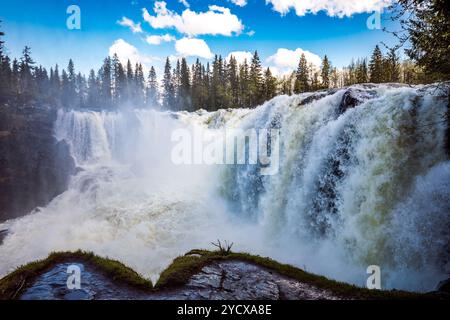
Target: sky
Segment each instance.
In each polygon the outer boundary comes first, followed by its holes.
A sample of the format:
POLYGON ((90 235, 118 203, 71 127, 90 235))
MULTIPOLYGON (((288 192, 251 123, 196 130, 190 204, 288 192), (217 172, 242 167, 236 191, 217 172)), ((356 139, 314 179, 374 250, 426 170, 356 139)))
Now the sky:
POLYGON ((367 24, 368 19, 373 22, 374 12, 381 12, 381 28, 395 29, 396 25, 390 19, 386 9, 392 0, 167 0, 163 1, 145 0, 2 0, 0 12, 1 28, 5 33, 6 47, 12 57, 19 57, 25 45, 30 46, 35 60, 47 68, 56 64, 66 67, 69 59, 73 59, 77 70, 87 74, 91 68, 97 70, 106 56, 116 53, 124 63, 128 58, 134 63, 140 60, 147 71, 153 65, 160 77, 166 56, 173 60, 185 56, 191 64, 198 58, 203 62, 211 61, 215 53, 226 57, 232 54, 239 60, 250 57, 251 53, 257 50, 265 67, 270 67, 275 74, 284 74, 296 68, 301 53, 305 53, 309 62, 317 65, 326 54, 334 66, 343 67, 353 58, 370 56, 375 45, 381 41, 392 44, 396 41, 390 34, 376 28, 369 28, 367 24), (70 5, 76 5, 79 9, 80 28, 69 29, 66 21, 73 22, 73 11, 67 12, 70 5))

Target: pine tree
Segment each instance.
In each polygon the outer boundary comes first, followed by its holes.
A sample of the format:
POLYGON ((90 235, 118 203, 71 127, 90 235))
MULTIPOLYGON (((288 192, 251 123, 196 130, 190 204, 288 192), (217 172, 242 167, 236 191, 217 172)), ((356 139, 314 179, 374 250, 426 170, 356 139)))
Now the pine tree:
POLYGON ((327 56, 328 55, 325 55, 323 61, 322 60, 321 73, 322 82, 321 86, 326 89, 327 89, 330 87, 330 83, 331 69, 332 69, 331 64, 327 56))
POLYGON ((250 87, 250 74, 247 59, 245 59, 243 63, 241 65, 239 69, 240 89, 240 95, 239 93, 240 98, 239 107, 242 108, 247 108, 251 106, 251 101, 250 94, 251 96, 250 87))
POLYGON ((376 45, 372 55, 371 60, 369 64, 370 72, 370 82, 375 83, 379 83, 383 82, 383 56, 381 51, 378 45, 376 45))
POLYGON ((223 69, 222 58, 216 55, 213 62, 211 79, 210 90, 211 111, 219 110, 223 105, 224 88, 222 85, 223 69))
POLYGON ((51 82, 51 84, 52 96, 55 97, 56 101, 58 101, 59 105, 61 104, 61 93, 62 95, 61 81, 58 64, 56 64, 55 67, 53 75, 53 79, 51 82))
POLYGON ((207 103, 206 106, 206 110, 211 111, 213 107, 212 106, 213 104, 212 99, 213 101, 212 92, 212 73, 210 63, 208 62, 206 66, 206 68, 205 72, 203 76, 203 82, 206 89, 206 94, 207 98, 206 99, 207 103))
POLYGON ((179 92, 180 96, 179 100, 180 102, 179 109, 181 110, 194 111, 192 108, 191 97, 191 92, 190 73, 189 68, 187 64, 186 60, 184 57, 181 59, 180 72, 180 87, 179 92))
POLYGON ((108 57, 104 59, 103 65, 100 71, 100 78, 101 82, 100 95, 102 104, 107 108, 111 108, 112 106, 112 90, 111 59, 112 58, 108 57))
POLYGON ((398 56, 397 56, 395 48, 391 48, 388 53, 386 58, 385 61, 386 69, 385 67, 386 78, 386 82, 391 82, 395 83, 400 81, 400 65, 398 56))
POLYGON ((155 108, 159 108, 159 92, 157 78, 156 72, 153 66, 150 69, 148 77, 147 85, 146 98, 146 105, 149 107, 155 108))
POLYGON ((231 85, 229 81, 229 66, 227 63, 226 59, 222 59, 222 57, 220 57, 220 61, 222 66, 220 77, 221 99, 222 102, 221 107, 225 109, 230 108, 232 105, 231 101, 232 99, 230 92, 230 87, 231 85))
POLYGON ((193 109, 207 108, 206 107, 207 102, 204 93, 204 73, 203 71, 204 69, 198 58, 192 67, 192 86, 191 93, 193 109))
POLYGON ((69 97, 69 78, 67 73, 66 70, 63 69, 61 77, 61 101, 62 105, 65 109, 69 109, 73 106, 70 104, 69 97))
POLYGON ((76 79, 76 89, 77 101, 77 107, 82 108, 86 107, 87 89, 87 82, 84 76, 80 73, 78 73, 76 79))
POLYGON ((136 87, 135 89, 134 77, 134 73, 131 62, 128 58, 126 70, 126 87, 125 92, 126 97, 125 97, 124 101, 132 101, 135 95, 136 87))
POLYGON ((240 94, 239 74, 237 61, 232 55, 229 60, 228 69, 228 78, 229 86, 227 96, 229 96, 230 103, 232 107, 236 108, 239 104, 240 94))
POLYGON ((296 74, 296 78, 294 86, 294 93, 297 94, 309 91, 309 73, 308 64, 304 53, 302 53, 297 70, 296 74))
POLYGON ((367 64, 366 59, 358 59, 356 65, 356 83, 367 83, 369 80, 367 64))
POLYGON ((135 95, 133 101, 134 106, 136 107, 140 107, 144 104, 145 90, 145 78, 142 64, 138 63, 136 63, 135 70, 134 83, 135 91, 135 95))
MULTIPOLYGON (((8 100, 11 93, 11 87, 10 89, 11 81, 11 76, 12 72, 10 66, 10 60, 8 56, 4 52, 4 42, 1 38, 4 36, 4 32, 0 31, 0 102, 4 102, 4 101, 8 100)), ((1 25, 1 19, 0 22, 1 25)))
POLYGON ((115 105, 120 105, 126 102, 127 96, 126 90, 127 88, 127 80, 124 68, 119 59, 117 55, 118 54, 114 54, 112 60, 112 66, 113 70, 112 74, 113 82, 113 101, 115 105))
POLYGON ((3 57, 1 57, 0 68, 0 102, 3 102, 8 100, 13 96, 12 93, 13 93, 12 86, 13 79, 12 78, 12 72, 10 63, 10 59, 7 55, 3 55, 3 57))
POLYGON ((164 109, 169 110, 174 110, 175 95, 171 71, 171 65, 168 57, 167 57, 164 70, 163 83, 163 96, 162 105, 164 109))
POLYGON ((64 79, 63 84, 63 90, 62 95, 63 103, 65 108, 72 108, 76 106, 76 93, 75 89, 76 83, 76 75, 73 61, 70 58, 67 69, 67 73, 65 75, 67 78, 64 79))
POLYGON ((181 103, 182 105, 181 96, 181 67, 180 60, 177 60, 175 68, 173 68, 172 73, 172 82, 174 93, 174 103, 172 107, 175 111, 181 110, 181 103))
POLYGON ((37 89, 35 81, 33 76, 34 66, 35 63, 31 57, 31 50, 29 46, 25 46, 22 55, 19 68, 19 93, 21 98, 21 102, 25 104, 29 102, 34 99, 37 95, 37 89))
POLYGON ((16 58, 15 60, 14 58, 12 65, 12 73, 11 90, 12 94, 17 98, 19 96, 20 92, 20 68, 19 63, 16 58))
POLYGON ((250 78, 249 86, 250 106, 255 107, 263 102, 262 98, 262 94, 261 90, 263 81, 262 78, 263 77, 262 72, 262 68, 260 59, 257 51, 255 51, 251 62, 249 78, 250 78))
POLYGON ((95 71, 91 69, 89 74, 88 81, 87 102, 87 107, 95 109, 99 107, 99 82, 96 76, 95 71))
POLYGON ((276 78, 272 76, 272 74, 270 68, 267 68, 264 74, 264 83, 263 87, 264 93, 264 99, 267 101, 275 97, 276 93, 276 78))

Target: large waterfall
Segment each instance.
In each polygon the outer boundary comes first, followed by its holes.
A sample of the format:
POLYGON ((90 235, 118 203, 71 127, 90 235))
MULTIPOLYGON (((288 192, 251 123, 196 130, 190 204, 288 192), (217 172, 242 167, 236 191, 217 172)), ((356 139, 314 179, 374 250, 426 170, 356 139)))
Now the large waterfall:
POLYGON ((137 109, 113 112, 59 111, 55 132, 56 138, 68 141, 79 169, 66 192, 57 197, 46 208, 39 208, 25 217, 0 224, 0 229, 8 229, 9 233, 0 247, 0 276, 23 263, 44 257, 51 251, 84 249, 119 260, 154 280, 173 258, 193 248, 212 248, 210 242, 220 238, 234 242, 234 249, 268 256, 335 279, 365 286, 367 265, 378 265, 382 270, 382 287, 424 291, 433 290, 439 281, 450 276, 450 166, 445 149, 447 101, 434 88, 380 85, 354 87, 331 92, 278 97, 253 110, 247 109, 171 113, 137 109), (280 156, 279 172, 273 175, 261 176, 256 165, 175 165, 171 160, 171 133, 178 128, 193 130, 202 129, 216 134, 225 128, 279 128, 280 156), (342 100, 350 91, 361 103, 353 108, 343 108, 342 100))

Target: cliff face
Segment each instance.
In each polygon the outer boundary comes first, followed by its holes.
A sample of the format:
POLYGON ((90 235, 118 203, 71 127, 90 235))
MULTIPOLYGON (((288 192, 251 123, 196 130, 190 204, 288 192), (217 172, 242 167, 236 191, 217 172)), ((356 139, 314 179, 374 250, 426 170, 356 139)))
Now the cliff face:
POLYGON ((68 145, 64 142, 58 142, 53 135, 53 126, 56 116, 56 111, 49 108, 37 108, 33 107, 21 108, 3 104, 0 108, 0 221, 25 215, 36 207, 45 205, 54 197, 66 190, 70 175, 74 172, 75 164, 70 154, 68 145))

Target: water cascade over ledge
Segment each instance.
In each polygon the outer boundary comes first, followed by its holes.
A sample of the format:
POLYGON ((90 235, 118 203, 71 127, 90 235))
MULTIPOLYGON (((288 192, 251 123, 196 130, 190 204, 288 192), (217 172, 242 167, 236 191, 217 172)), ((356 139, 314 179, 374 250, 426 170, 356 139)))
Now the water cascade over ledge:
POLYGON ((268 256, 335 279, 365 286, 367 265, 377 265, 381 268, 383 289, 395 288, 422 291, 434 290, 439 281, 450 276, 450 163, 445 149, 448 122, 444 121, 449 102, 435 88, 388 85, 362 85, 332 91, 277 97, 254 109, 242 109, 172 113, 140 109, 111 112, 76 111, 59 111, 55 126, 56 137, 69 143, 78 168, 67 191, 54 199, 47 207, 37 209, 25 217, 0 223, 0 230, 9 230, 0 249, 0 275, 4 275, 23 263, 47 256, 49 252, 82 249, 122 261, 140 273, 155 280, 174 257, 194 248, 211 248, 210 242, 220 238, 235 242, 233 249, 268 256), (189 130, 204 129, 215 135, 224 128, 279 128, 280 160, 278 174, 262 176, 256 165, 174 165, 171 160, 171 133, 180 127, 189 130))

